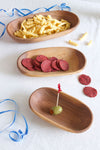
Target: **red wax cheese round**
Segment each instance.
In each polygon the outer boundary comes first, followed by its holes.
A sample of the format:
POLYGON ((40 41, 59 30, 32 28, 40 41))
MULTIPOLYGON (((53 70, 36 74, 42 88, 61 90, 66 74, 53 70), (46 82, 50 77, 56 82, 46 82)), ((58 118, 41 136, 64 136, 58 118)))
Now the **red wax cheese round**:
POLYGON ((51 62, 50 60, 44 60, 41 65, 41 68, 43 72, 51 72, 52 71, 51 62))
POLYGON ((97 94, 97 90, 95 88, 89 87, 85 87, 83 90, 84 94, 87 96, 91 97, 95 97, 97 94))
POLYGON ((32 71, 36 70, 33 68, 32 59, 30 58, 26 58, 21 61, 23 62, 21 62, 24 67, 31 71, 32 71))
POLYGON ((91 78, 88 76, 84 74, 83 74, 79 76, 79 82, 84 85, 88 85, 91 81, 91 78))
POLYGON ((36 58, 37 61, 39 62, 43 62, 43 61, 48 59, 46 56, 42 55, 38 55, 36 58))
POLYGON ((68 61, 62 60, 58 60, 58 66, 62 69, 60 70, 67 71, 69 67, 69 66, 67 62, 68 61))

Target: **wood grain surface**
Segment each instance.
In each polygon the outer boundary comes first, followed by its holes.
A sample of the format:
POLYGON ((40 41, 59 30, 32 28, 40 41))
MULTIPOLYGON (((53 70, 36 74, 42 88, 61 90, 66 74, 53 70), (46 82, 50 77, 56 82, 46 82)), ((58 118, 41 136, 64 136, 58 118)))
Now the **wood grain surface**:
POLYGON ((90 127, 91 123, 92 123, 93 117, 91 110, 83 103, 77 99, 71 96, 66 94, 67 93, 60 92, 60 94, 59 105, 62 106, 63 110, 63 111, 61 114, 57 115, 51 115, 49 111, 50 111, 51 107, 55 106, 56 104, 57 94, 57 90, 50 88, 49 88, 43 87, 45 88, 40 88, 33 92, 31 96, 30 95, 29 103, 31 110, 37 115, 41 118, 58 127, 68 131, 78 133, 82 132, 86 130, 90 127))

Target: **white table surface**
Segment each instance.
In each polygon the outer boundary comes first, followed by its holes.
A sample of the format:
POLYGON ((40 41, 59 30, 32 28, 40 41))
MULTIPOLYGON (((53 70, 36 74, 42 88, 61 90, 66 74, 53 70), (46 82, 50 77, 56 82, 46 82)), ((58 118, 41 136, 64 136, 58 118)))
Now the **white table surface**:
MULTIPOLYGON (((89 1, 83 0, 71 0, 66 3, 72 8, 72 12, 76 13, 80 19, 80 23, 76 30, 68 35, 56 39, 35 43, 25 44, 16 42, 9 37, 7 33, 0 39, 0 96, 0 100, 8 98, 14 99, 17 103, 19 107, 19 111, 26 117, 29 127, 29 133, 21 142, 15 143, 9 139, 8 135, 8 131, 6 131, 0 135, 0 150, 8 150, 6 149, 15 150, 75 150, 100 150, 100 89, 100 70, 99 72, 100 66, 100 5, 99 0, 94 1, 88 0, 89 1), (31 112, 28 103, 29 98, 32 92, 38 88, 43 87, 50 87, 57 88, 57 83, 61 83, 62 90, 68 94, 78 99, 86 104, 92 110, 93 114, 93 122, 90 128, 85 132, 78 134, 68 132, 60 129, 46 122, 31 112), (87 61, 87 65, 82 72, 74 75, 63 76, 57 77, 52 77, 40 78, 24 76, 18 69, 16 63, 18 56, 24 52, 29 50, 34 49, 46 47, 55 47, 57 46, 74 47, 81 51, 86 57, 87 61), (83 87, 85 87, 78 82, 78 76, 83 73, 88 75, 93 79, 90 85, 98 90, 98 95, 94 98, 90 98, 84 95, 82 91, 83 87), (83 41, 78 41, 79 35, 85 32, 88 32, 88 37, 83 41), (68 45, 67 41, 70 39, 80 44, 78 47, 68 45), (89 40, 93 40, 93 44, 90 46, 85 45, 89 40)), ((67 1, 63 0, 48 0, 50 1, 42 0, 8 0, 3 0, 0 5, 1 8, 8 10, 15 7, 18 8, 27 8, 34 9, 38 7, 44 7, 42 6, 48 7, 54 4, 60 4, 67 1)), ((22 119, 19 115, 15 125, 11 128, 19 130, 19 127, 24 130, 25 127, 22 119)), ((0 16, 1 21, 7 24, 10 21, 14 19, 8 17, 2 13, 0 16)), ((5 118, 0 116, 0 128, 5 124, 8 116, 6 114, 5 118)), ((2 110, 2 106, 0 106, 0 111, 2 110)), ((9 113, 9 118, 11 118, 10 115, 9 113)))

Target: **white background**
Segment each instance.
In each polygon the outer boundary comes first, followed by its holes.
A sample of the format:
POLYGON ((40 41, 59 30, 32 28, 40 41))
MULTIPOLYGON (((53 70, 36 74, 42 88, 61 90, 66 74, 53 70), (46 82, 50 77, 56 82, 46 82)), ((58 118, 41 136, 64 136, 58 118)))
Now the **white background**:
MULTIPOLYGON (((10 98, 15 100, 19 107, 19 111, 26 117, 29 127, 29 133, 20 143, 15 143, 9 139, 8 135, 8 131, 6 131, 0 135, 0 150, 8 150, 6 149, 14 150, 55 150, 100 150, 100 89, 100 70, 99 72, 100 66, 100 5, 99 0, 94 1, 78 0, 67 1, 63 0, 48 0, 50 1, 44 0, 4 0, 0 3, 0 7, 7 10, 10 10, 15 7, 18 8, 29 8, 32 10, 39 7, 44 7, 42 6, 48 7, 56 4, 60 5, 63 1, 64 2, 71 7, 72 11, 78 15, 80 19, 80 24, 75 31, 65 36, 55 39, 47 41, 37 43, 33 43, 29 44, 18 43, 14 41, 9 37, 7 32, 0 41, 0 99, 10 98), (32 92, 38 88, 43 87, 50 87, 57 88, 57 85, 60 81, 62 90, 68 94, 75 97, 89 106, 93 113, 93 122, 89 130, 80 134, 78 134, 67 132, 55 127, 41 119, 37 116, 31 112, 28 103, 29 98, 32 92), (24 52, 33 49, 58 46, 73 47, 73 46, 68 45, 67 41, 71 39, 79 44, 79 46, 74 48, 76 48, 81 51, 85 55, 87 60, 87 64, 84 70, 80 73, 73 75, 64 76, 58 77, 51 77, 41 78, 31 77, 25 76, 18 71, 16 63, 18 56, 24 52), (94 98, 90 98, 84 95, 82 91, 83 87, 85 87, 78 82, 78 76, 82 73, 89 75, 92 79, 90 86, 95 87, 98 91, 98 95, 94 98), (79 35, 85 32, 88 32, 88 36, 85 41, 78 41, 79 35), (90 46, 85 45, 89 40, 93 40, 93 44, 90 46)), ((20 127, 23 131, 25 127, 22 118, 18 116, 16 123, 11 129, 18 130, 20 127)), ((10 18, 3 14, 5 13, 0 13, 0 20, 7 24, 16 17, 10 18)), ((4 125, 8 121, 7 116, 0 116, 0 128, 4 126, 4 125)), ((11 114, 9 114, 9 119, 12 119, 11 114)), ((2 104, 0 107, 0 112, 2 109, 2 104)), ((1 26, 0 31, 1 33, 1 26)))

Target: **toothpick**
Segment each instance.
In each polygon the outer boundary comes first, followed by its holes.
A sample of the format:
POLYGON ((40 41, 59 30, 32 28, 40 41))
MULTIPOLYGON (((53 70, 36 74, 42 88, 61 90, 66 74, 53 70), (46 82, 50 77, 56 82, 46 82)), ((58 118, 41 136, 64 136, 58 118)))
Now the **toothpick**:
POLYGON ((59 92, 57 95, 57 99, 56 106, 58 106, 59 100, 59 92))
POLYGON ((59 94, 61 90, 62 92, 61 87, 59 82, 58 86, 58 90, 57 99, 56 106, 58 106, 59 100, 59 94))

